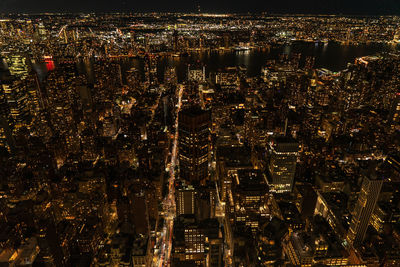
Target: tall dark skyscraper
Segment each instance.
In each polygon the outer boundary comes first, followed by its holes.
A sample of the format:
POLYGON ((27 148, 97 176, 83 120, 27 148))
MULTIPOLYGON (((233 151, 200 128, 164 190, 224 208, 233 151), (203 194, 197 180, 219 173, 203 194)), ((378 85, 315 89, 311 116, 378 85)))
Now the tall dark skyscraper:
POLYGON ((400 124, 400 92, 398 92, 393 100, 393 101, 389 116, 389 121, 390 125, 393 130, 398 128, 400 124))
POLYGON ((209 141, 210 134, 211 114, 210 110, 203 110, 199 107, 191 107, 181 111, 179 115, 179 152, 180 174, 181 179, 183 179, 193 184, 198 184, 203 182, 207 179, 208 175, 209 141))
POLYGON ((179 43, 178 45, 179 39, 179 35, 177 31, 175 30, 173 34, 172 44, 173 48, 173 49, 176 53, 179 49, 179 43))
POLYGON ((353 216, 351 221, 349 230, 347 236, 347 240, 350 244, 354 245, 358 245, 362 243, 364 239, 372 214, 373 213, 382 187, 383 181, 382 179, 377 178, 376 174, 372 173, 364 177, 360 192, 354 209, 353 216))
POLYGON ((269 183, 271 187, 271 191, 276 193, 280 193, 291 192, 293 187, 295 171, 296 171, 296 164, 298 155, 299 145, 293 138, 289 137, 275 137, 269 144, 269 152, 270 154, 268 170, 269 172, 269 183))

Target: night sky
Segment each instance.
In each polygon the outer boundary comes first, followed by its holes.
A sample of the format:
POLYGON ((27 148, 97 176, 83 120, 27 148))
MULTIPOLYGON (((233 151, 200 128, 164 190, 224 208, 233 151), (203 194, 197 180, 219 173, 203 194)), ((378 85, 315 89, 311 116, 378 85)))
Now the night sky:
POLYGON ((27 12, 31 13, 40 12, 110 12, 115 11, 138 12, 163 11, 174 12, 192 12, 196 10, 197 3, 200 4, 202 12, 224 13, 229 12, 261 12, 265 11, 271 13, 295 13, 318 14, 349 14, 374 15, 395 14, 400 15, 400 0, 272 0, 203 0, 199 1, 181 0, 79 0, 0 0, 0 13, 7 12, 27 12))

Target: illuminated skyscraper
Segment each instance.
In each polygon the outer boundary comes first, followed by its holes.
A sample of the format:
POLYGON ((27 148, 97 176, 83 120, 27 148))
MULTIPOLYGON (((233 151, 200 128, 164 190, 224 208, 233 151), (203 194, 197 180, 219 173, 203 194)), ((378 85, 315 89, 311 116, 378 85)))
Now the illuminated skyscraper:
POLYGON ((296 164, 298 156, 299 145, 293 138, 287 137, 275 137, 269 144, 269 150, 270 154, 268 170, 269 170, 269 183, 271 187, 272 192, 280 193, 291 192, 293 187, 295 171, 296 171, 296 164))
POLYGON ((237 174, 233 174, 232 189, 233 203, 230 205, 234 204, 234 212, 231 216, 235 218, 236 225, 249 226, 254 233, 257 231, 261 218, 269 216, 270 211, 268 205, 268 200, 269 196, 268 191, 268 187, 265 183, 264 176, 260 170, 250 169, 248 170, 238 170, 237 174))
POLYGON ((204 182, 208 176, 208 161, 210 148, 209 147, 209 142, 211 118, 211 112, 208 110, 203 110, 199 107, 191 107, 181 111, 179 115, 179 153, 180 173, 180 177, 192 184, 196 184, 204 182))
POLYGON ((9 64, 9 70, 11 74, 17 77, 24 78, 26 78, 28 75, 29 69, 28 71, 27 58, 21 55, 14 55, 10 57, 9 56, 9 61, 8 66, 9 64))
POLYGON ((374 210, 383 184, 383 180, 378 178, 375 173, 372 173, 364 177, 360 192, 354 209, 353 216, 351 221, 349 230, 347 236, 347 241, 352 245, 359 245, 364 239, 371 217, 374 210))
POLYGON ((41 39, 45 39, 47 32, 44 25, 42 24, 44 23, 40 23, 38 26, 38 33, 41 39))
POLYGON ((9 113, 10 118, 13 122, 13 127, 15 131, 24 126, 29 127, 30 126, 31 118, 29 110, 28 96, 26 87, 24 82, 20 80, 15 80, 11 78, 11 79, 2 82, 1 85, 7 102, 10 114, 9 113))
POLYGON ((166 69, 164 73, 164 83, 169 84, 176 84, 178 81, 176 69, 175 67, 170 67, 166 69))
POLYGON ((206 266, 206 237, 202 228, 196 221, 195 217, 192 215, 182 215, 177 217, 176 221, 174 225, 173 241, 172 260, 172 266, 206 266))
POLYGON ((0 146, 2 146, 10 150, 12 150, 15 146, 15 141, 10 128, 8 114, 9 114, 9 110, 5 93, 2 86, 0 86, 0 146))
POLYGON ((188 67, 188 80, 191 81, 201 82, 205 82, 205 67, 204 65, 202 69, 190 69, 192 68, 188 67))
POLYGON ((177 199, 176 204, 177 202, 176 210, 177 216, 184 214, 195 214, 195 198, 196 192, 193 186, 183 184, 176 189, 177 193, 176 195, 177 199))

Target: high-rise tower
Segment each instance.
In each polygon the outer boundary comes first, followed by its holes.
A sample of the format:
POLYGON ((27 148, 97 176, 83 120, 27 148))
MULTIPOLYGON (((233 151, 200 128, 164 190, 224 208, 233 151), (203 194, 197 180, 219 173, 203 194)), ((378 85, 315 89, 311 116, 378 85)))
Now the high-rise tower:
POLYGON ((209 142, 211 118, 211 112, 208 110, 202 110, 200 107, 194 106, 181 111, 179 115, 179 153, 180 173, 180 177, 192 184, 198 184, 204 182, 208 176, 209 142))
POLYGON ((30 127, 31 117, 29 107, 27 89, 25 83, 22 81, 11 78, 6 81, 2 81, 1 86, 9 109, 10 115, 9 113, 10 118, 13 123, 13 129, 17 130, 22 127, 30 127))
POLYGON ((382 186, 383 180, 378 178, 374 172, 369 174, 364 177, 360 192, 354 209, 353 216, 351 221, 349 230, 347 236, 347 241, 352 245, 359 245, 364 240, 365 236, 371 217, 376 205, 382 186))
POLYGON ((283 193, 292 191, 294 180, 295 173, 296 169, 296 164, 298 156, 299 145, 294 139, 290 137, 285 137, 283 136, 274 138, 269 144, 269 151, 270 155, 268 168, 269 172, 268 179, 269 177, 269 183, 271 187, 271 191, 277 193, 283 193))

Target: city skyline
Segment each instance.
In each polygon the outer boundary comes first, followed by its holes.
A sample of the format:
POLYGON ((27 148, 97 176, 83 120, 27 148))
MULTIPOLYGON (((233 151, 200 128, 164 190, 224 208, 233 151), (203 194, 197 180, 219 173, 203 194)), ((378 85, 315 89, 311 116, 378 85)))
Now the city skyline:
POLYGON ((338 15, 342 14, 347 15, 400 15, 400 3, 395 0, 353 0, 349 1, 339 0, 317 1, 319 0, 304 0, 302 1, 290 0, 282 2, 278 1, 267 1, 263 2, 252 0, 244 2, 239 0, 231 1, 212 1, 208 0, 196 1, 184 1, 180 0, 168 1, 134 2, 126 0, 121 0, 113 1, 112 4, 106 0, 97 1, 93 0, 84 1, 72 0, 65 4, 65 2, 57 0, 39 0, 35 1, 23 0, 3 0, 0 4, 0 14, 9 12, 20 13, 71 12, 150 12, 190 12, 197 13, 201 12, 208 13, 239 13, 254 12, 259 13, 263 12, 273 14, 334 14, 338 15))

